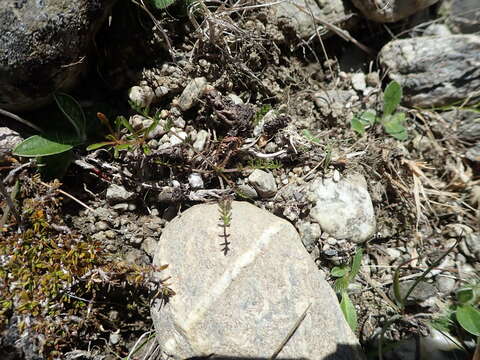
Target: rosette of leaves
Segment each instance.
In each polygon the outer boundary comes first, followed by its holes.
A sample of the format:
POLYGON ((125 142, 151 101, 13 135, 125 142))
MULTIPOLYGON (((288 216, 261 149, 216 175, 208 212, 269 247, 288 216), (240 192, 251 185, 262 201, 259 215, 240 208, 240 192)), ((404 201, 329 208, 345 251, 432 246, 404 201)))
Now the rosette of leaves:
POLYGON ((406 120, 405 112, 394 112, 402 100, 403 93, 401 85, 394 81, 392 81, 387 86, 384 92, 383 114, 379 117, 375 110, 366 110, 355 116, 351 121, 351 128, 362 136, 368 128, 373 126, 377 123, 380 123, 383 127, 386 133, 398 140, 406 140, 408 137, 407 130, 405 126, 406 120))

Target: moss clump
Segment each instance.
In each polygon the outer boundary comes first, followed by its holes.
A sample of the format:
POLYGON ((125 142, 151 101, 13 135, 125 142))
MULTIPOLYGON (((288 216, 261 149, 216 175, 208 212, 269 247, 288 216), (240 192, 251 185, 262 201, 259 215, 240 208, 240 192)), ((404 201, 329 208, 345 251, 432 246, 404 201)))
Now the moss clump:
POLYGON ((0 242, 0 332, 12 332, 12 326, 16 326, 15 333, 20 337, 26 334, 35 342, 34 346, 43 358, 58 358, 68 350, 98 343, 105 343, 98 335, 103 334, 107 338, 110 331, 121 331, 131 323, 149 317, 149 301, 155 296, 168 296, 173 294, 162 282, 154 281, 153 274, 163 269, 150 266, 142 266, 116 261, 103 250, 101 244, 69 230, 60 217, 60 200, 52 190, 58 185, 53 183, 53 188, 41 188, 40 183, 29 179, 23 186, 20 201, 24 223, 23 231, 19 233, 13 225, 3 232, 0 242), (110 319, 108 315, 113 310, 122 315, 115 320, 110 319))

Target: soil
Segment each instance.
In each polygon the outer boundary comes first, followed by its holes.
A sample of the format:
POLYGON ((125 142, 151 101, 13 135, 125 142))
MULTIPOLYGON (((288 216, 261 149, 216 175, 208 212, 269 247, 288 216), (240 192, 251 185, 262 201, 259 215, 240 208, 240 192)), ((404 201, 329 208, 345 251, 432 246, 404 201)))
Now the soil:
MULTIPOLYGON (((228 196, 249 201, 295 223, 309 213, 308 203, 280 199, 246 199, 237 191, 253 167, 270 169, 277 181, 278 193, 316 177, 359 172, 365 176, 375 209, 378 230, 376 236, 365 244, 361 271, 349 290, 358 315, 357 334, 367 353, 373 350, 382 327, 398 313, 389 293, 396 269, 401 266, 400 278, 416 277, 450 248, 478 229, 479 213, 479 167, 463 157, 467 146, 452 131, 452 126, 438 111, 401 108, 408 116, 408 140, 400 141, 388 136, 381 126, 374 126, 361 137, 351 128, 350 119, 364 109, 382 109, 382 88, 388 82, 373 58, 333 34, 328 38, 314 37, 308 42, 297 37, 291 28, 282 26, 266 16, 267 9, 222 11, 224 6, 196 16, 198 25, 187 17, 181 17, 181 9, 169 9, 170 17, 154 12, 154 18, 161 19, 157 29, 141 9, 134 8, 136 25, 142 24, 140 40, 120 39, 117 29, 105 29, 97 45, 112 54, 122 47, 129 54, 150 54, 144 61, 130 63, 123 54, 98 59, 101 78, 93 70, 75 96, 93 112, 103 111, 112 120, 116 115, 133 116, 137 113, 128 107, 124 88, 136 85, 169 88, 169 93, 150 105, 149 114, 156 114, 169 125, 190 134, 206 129, 212 136, 200 154, 187 144, 161 149, 160 138, 138 140, 115 158, 111 150, 86 151, 84 146, 76 148, 74 161, 63 178, 61 188, 84 205, 53 189, 48 195, 41 189, 50 186, 32 177, 37 171, 34 166, 23 167, 12 179, 22 182, 16 204, 25 216, 26 203, 33 199, 41 203, 30 208, 42 210, 50 236, 80 236, 83 241, 94 241, 102 256, 97 265, 124 285, 111 289, 99 279, 97 291, 82 291, 87 312, 74 313, 70 305, 65 308, 71 316, 95 314, 96 320, 70 330, 35 328, 37 317, 12 306, 4 313, 5 319, 0 349, 9 358, 115 359, 126 357, 143 334, 140 342, 152 335, 152 327, 148 309, 149 299, 159 291, 150 289, 152 279, 142 279, 133 284, 127 274, 138 272, 132 265, 150 267, 152 250, 164 226, 179 212, 199 202, 212 201, 228 196), (205 77, 210 86, 189 111, 181 112, 175 106, 176 99, 192 79, 205 77), (106 190, 113 183, 123 186, 132 195, 124 201, 107 201, 106 190), (200 194, 192 190, 188 179, 193 172, 202 174, 205 188, 212 191, 200 194), (370 91, 363 92, 352 89, 352 75, 356 73, 365 73, 370 91), (254 136, 254 127, 269 108, 280 114, 264 124, 262 136, 254 136), (255 139, 255 153, 285 152, 265 160, 242 150, 251 139, 255 139), (28 335, 21 350, 14 344, 23 333, 28 335), (120 41, 117 47, 108 47, 109 35, 120 41), (55 343, 44 340, 53 334, 63 339, 55 343), (174 122, 180 117, 186 122, 183 128, 174 122), (127 265, 107 269, 109 262, 127 265), (164 40, 164 35, 169 38, 169 47, 164 40), (143 151, 145 143, 152 149, 143 151)), ((428 324, 453 299, 455 289, 480 270, 477 260, 464 246, 457 245, 436 270, 456 281, 449 290, 410 303, 400 317, 386 328, 385 338, 395 341, 429 333, 428 324)), ((351 32, 352 36, 377 51, 394 35, 413 36, 418 29, 409 20, 389 26, 390 33, 368 22, 360 22, 351 32)), ((311 253, 319 268, 329 274, 334 265, 350 262, 356 246, 321 237, 311 253), (334 259, 326 255, 333 249, 339 256, 334 259)), ((26 160, 6 156, 0 165, 0 172, 4 178, 26 160)), ((17 220, 12 215, 7 222, 3 236, 13 243, 19 241, 17 220)), ((150 359, 159 358, 157 348, 142 349, 150 359)), ((118 4, 113 16, 124 16, 124 10, 118 4)), ((0 281, 0 291, 13 296, 0 281)), ((27 227, 37 223, 28 214, 27 227)), ((15 180, 5 184, 12 191, 15 180)), ((433 11, 427 15, 433 20, 436 16, 433 11)), ((429 281, 438 285, 438 280, 429 277, 429 281)))

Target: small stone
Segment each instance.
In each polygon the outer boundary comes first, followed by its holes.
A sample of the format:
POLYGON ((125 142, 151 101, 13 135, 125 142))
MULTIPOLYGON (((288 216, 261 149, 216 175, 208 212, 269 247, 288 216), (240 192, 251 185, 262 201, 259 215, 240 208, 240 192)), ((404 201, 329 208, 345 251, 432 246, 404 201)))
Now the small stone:
POLYGON ((336 239, 332 237, 328 237, 326 241, 329 245, 333 246, 337 244, 338 243, 337 239, 336 239))
POLYGON ((109 224, 107 222, 103 221, 98 221, 95 225, 96 230, 99 231, 103 231, 108 229, 109 228, 109 224))
POLYGON ((174 125, 178 128, 179 128, 183 129, 186 125, 186 121, 181 117, 177 117, 173 122, 174 125))
POLYGON ((116 310, 111 310, 108 315, 109 319, 114 322, 118 320, 119 320, 120 316, 119 317, 119 312, 116 310))
POLYGON ((389 257, 393 259, 394 260, 399 259, 402 254, 402 252, 397 249, 393 248, 388 248, 388 247, 384 250, 388 253, 389 257))
POLYGON ((129 200, 129 199, 133 197, 133 193, 128 191, 122 186, 115 184, 113 184, 108 187, 106 195, 106 198, 109 203, 116 203, 129 200))
POLYGON ((339 171, 335 169, 333 173, 333 177, 332 178, 334 182, 339 182, 340 180, 340 173, 339 171))
POLYGON ((246 184, 243 184, 238 186, 238 192, 239 192, 241 197, 245 197, 251 199, 255 199, 259 196, 258 195, 255 189, 251 186, 246 184))
POLYGON ((122 211, 123 212, 128 211, 128 207, 129 207, 128 203, 119 203, 112 206, 112 208, 116 210, 122 211))
POLYGON ((297 228, 300 234, 302 242, 308 252, 314 251, 312 250, 317 244, 321 234, 321 230, 319 225, 315 223, 303 222, 297 222, 297 228))
POLYGON ((456 282, 455 278, 439 275, 436 278, 436 285, 438 289, 441 293, 448 294, 452 292, 455 288, 456 282))
POLYGON ((425 36, 448 36, 452 34, 447 25, 443 24, 438 24, 434 23, 434 24, 429 25, 425 30, 422 35, 425 36))
POLYGON ((351 78, 352 86, 355 90, 363 92, 366 88, 366 78, 364 73, 354 73, 351 78))
POLYGON ((109 339, 110 344, 115 345, 119 343, 121 339, 122 338, 120 333, 119 332, 115 332, 110 334, 109 339))
POLYGON ((189 183, 192 189, 200 189, 204 188, 204 183, 201 175, 197 173, 193 173, 189 175, 188 180, 189 183))
POLYGON ((475 257, 477 261, 480 261, 480 233, 476 232, 478 233, 471 233, 466 235, 465 238, 465 244, 469 250, 471 254, 475 257))
POLYGON ((197 134, 196 139, 193 145, 194 150, 198 152, 202 152, 204 150, 205 146, 206 143, 209 137, 209 133, 205 130, 200 130, 197 134))
POLYGON ((274 142, 268 142, 264 148, 264 151, 267 153, 273 153, 277 151, 278 147, 274 142))
POLYGON ((156 99, 160 99, 169 93, 169 89, 167 87, 163 86, 160 86, 156 88, 154 92, 156 99))
POLYGON ((105 236, 109 239, 114 239, 116 236, 116 232, 112 230, 108 230, 104 232, 105 236))
POLYGON ((19 133, 6 127, 0 127, 0 149, 5 149, 8 151, 12 151, 17 145, 23 141, 23 139, 20 135, 19 133))
POLYGON ((271 197, 277 192, 277 187, 274 176, 270 173, 266 172, 262 170, 257 169, 252 172, 248 178, 248 180, 255 189, 260 196, 260 197, 265 198, 271 197))
POLYGON ((188 134, 182 131, 181 131, 179 132, 175 132, 177 133, 171 136, 170 137, 170 144, 173 146, 183 143, 183 141, 187 138, 188 134))
POLYGON ((378 72, 371 72, 366 75, 366 83, 367 85, 375 88, 379 87, 381 83, 380 79, 379 74, 378 72))
POLYGON ((134 115, 129 118, 129 122, 133 129, 137 131, 142 129, 145 127, 145 123, 148 119, 141 115, 137 114, 135 115, 134 115))
POLYGON ((230 94, 228 94, 227 97, 231 99, 229 100, 232 100, 233 104, 237 105, 241 105, 245 103, 243 101, 238 95, 232 93, 230 94))
POLYGON ((190 109, 205 89, 207 85, 207 80, 203 77, 199 77, 201 78, 196 78, 191 81, 186 87, 183 91, 178 100, 177 104, 178 108, 184 112, 190 109))
POLYGON ((150 106, 155 96, 155 94, 153 90, 148 86, 134 86, 130 89, 129 94, 129 99, 138 106, 142 107, 143 108, 150 106))
POLYGON ((312 220, 320 225, 321 229, 337 239, 348 239, 354 242, 359 243, 365 242, 374 235, 376 228, 376 221, 372 202, 369 194, 367 188, 366 180, 362 175, 353 173, 337 182, 332 179, 324 178, 313 181, 308 188, 308 200, 314 203, 309 215, 312 220))
MULTIPOLYGON (((421 281, 423 282, 418 283, 410 294, 407 299, 407 303, 416 303, 425 301, 430 298, 438 294, 438 289, 432 284, 427 282, 421 281)), ((400 282, 400 293, 403 298, 409 289, 414 284, 415 280, 409 280, 400 282)), ((389 294, 392 299, 394 299, 393 290, 393 285, 390 289, 389 294)))
POLYGON ((155 251, 158 245, 158 242, 152 237, 148 237, 144 239, 141 245, 141 249, 148 255, 152 257, 153 257, 155 251))

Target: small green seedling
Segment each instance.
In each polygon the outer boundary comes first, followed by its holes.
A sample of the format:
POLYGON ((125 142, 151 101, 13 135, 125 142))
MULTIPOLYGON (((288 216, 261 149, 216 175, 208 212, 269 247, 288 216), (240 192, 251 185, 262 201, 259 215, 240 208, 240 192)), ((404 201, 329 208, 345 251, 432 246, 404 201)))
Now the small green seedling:
POLYGON ((349 297, 347 290, 350 283, 354 280, 360 269, 363 253, 363 249, 359 247, 350 265, 335 266, 331 271, 330 275, 337 278, 334 284, 334 291, 341 297, 340 306, 346 320, 352 330, 355 331, 357 326, 357 314, 354 306, 349 297))
POLYGON ((228 239, 230 235, 226 229, 230 227, 232 218, 232 199, 226 195, 225 197, 221 198, 218 203, 218 207, 220 215, 219 219, 220 221, 219 225, 222 229, 222 234, 220 234, 220 237, 223 238, 223 243, 219 244, 222 246, 222 250, 225 256, 228 254, 230 242, 229 243, 228 239))
POLYGON ((110 132, 106 137, 107 141, 92 144, 87 147, 88 152, 103 147, 107 147, 114 150, 114 157, 117 158, 121 150, 130 150, 138 148, 142 148, 144 153, 148 154, 150 151, 146 143, 147 135, 158 126, 160 119, 157 113, 152 119, 149 115, 148 117, 148 112, 142 111, 142 114, 147 114, 146 116, 152 120, 151 125, 138 131, 135 131, 132 126, 124 116, 117 116, 114 122, 115 124, 115 129, 112 128, 109 121, 103 113, 97 113, 98 118, 110 132), (123 135, 123 130, 126 129, 127 134, 123 135))
POLYGON ((362 135, 364 134, 367 128, 371 127, 376 123, 380 123, 383 127, 386 133, 398 140, 406 140, 408 136, 405 126, 406 119, 404 112, 394 112, 400 103, 403 94, 401 85, 394 81, 392 81, 387 86, 384 93, 384 97, 383 114, 379 117, 374 110, 367 110, 355 116, 351 121, 351 125, 352 129, 362 135))

